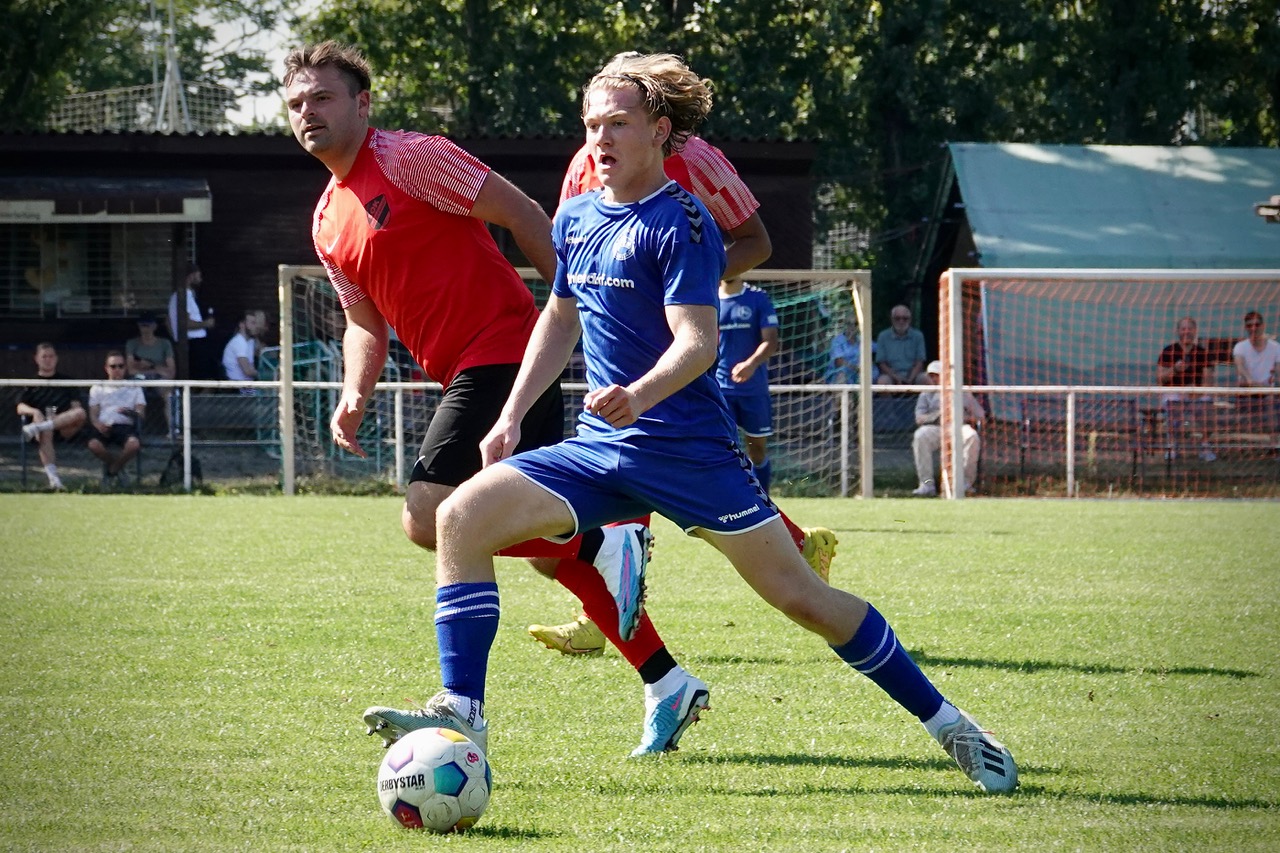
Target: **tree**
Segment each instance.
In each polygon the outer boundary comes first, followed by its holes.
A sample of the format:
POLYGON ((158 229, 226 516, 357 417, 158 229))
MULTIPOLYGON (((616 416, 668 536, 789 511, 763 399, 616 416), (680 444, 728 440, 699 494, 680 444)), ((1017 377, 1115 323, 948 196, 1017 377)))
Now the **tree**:
POLYGON ((579 132, 579 86, 614 52, 605 45, 628 27, 627 19, 605 0, 551 0, 535 3, 496 3, 485 0, 447 0, 413 5, 377 0, 358 0, 326 5, 300 28, 303 41, 332 38, 361 47, 373 66, 376 121, 385 126, 471 136, 489 134, 563 134, 579 132))
POLYGON ((1280 8, 1270 0, 1235 0, 1204 4, 1202 31, 1208 35, 1195 43, 1195 65, 1200 72, 1194 85, 1199 106, 1195 111, 1195 141, 1207 144, 1274 146, 1280 143, 1280 8))
POLYGON ((115 15, 115 4, 96 0, 12 0, 5 18, 6 24, 0 37, 0 66, 7 70, 0 77, 0 116, 5 126, 19 129, 37 127, 43 122, 51 106, 65 91, 70 82, 70 70, 77 56, 115 15))
POLYGON ((1280 14, 1265 0, 1016 0, 905 0, 849 9, 843 26, 848 52, 832 54, 832 62, 842 62, 854 84, 841 88, 837 69, 828 68, 814 91, 818 99, 837 91, 848 103, 847 109, 820 109, 799 131, 823 139, 825 153, 820 168, 849 207, 849 215, 871 236, 862 259, 874 268, 878 306, 895 300, 904 287, 934 284, 912 279, 922 245, 920 240, 945 161, 940 146, 949 141, 1019 141, 1055 143, 1276 145, 1280 100, 1280 14))
POLYGON ((819 140, 817 179, 841 217, 868 235, 867 243, 845 261, 874 268, 881 306, 922 282, 912 280, 950 141, 1147 144, 1276 144, 1280 88, 1280 19, 1273 0, 903 0, 891 4, 866 0, 603 0, 528 2, 460 0, 412 4, 384 0, 327 3, 305 32, 311 38, 334 37, 363 46, 375 66, 378 119, 382 124, 458 134, 578 134, 579 88, 606 58, 623 49, 678 52, 715 85, 716 107, 705 130, 708 136, 819 140))
POLYGON ((7 126, 22 129, 42 128, 55 105, 66 95, 150 84, 164 78, 163 58, 159 58, 172 7, 175 44, 183 81, 195 83, 215 83, 237 94, 273 90, 276 84, 263 49, 249 46, 258 34, 273 29, 282 18, 285 0, 158 0, 152 5, 136 0, 13 0, 14 7, 7 19, 0 61, 13 72, 0 79, 0 106, 7 126))

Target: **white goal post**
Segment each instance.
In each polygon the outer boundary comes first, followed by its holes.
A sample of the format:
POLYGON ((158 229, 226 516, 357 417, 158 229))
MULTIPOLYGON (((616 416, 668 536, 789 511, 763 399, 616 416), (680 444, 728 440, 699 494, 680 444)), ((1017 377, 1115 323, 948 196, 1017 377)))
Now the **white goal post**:
MULTIPOLYGON (((820 469, 830 469, 838 459, 839 471, 828 479, 839 494, 848 495, 853 474, 848 452, 855 442, 848 415, 851 394, 857 393, 857 468, 863 497, 871 497, 873 484, 872 402, 870 378, 872 374, 870 319, 870 271, 860 270, 751 270, 741 277, 768 290, 786 324, 801 330, 806 345, 787 355, 785 375, 770 376, 776 401, 783 392, 799 402, 786 408, 799 410, 810 431, 819 420, 836 432, 830 445, 819 448, 828 458, 803 461, 820 469), (832 338, 846 320, 860 332, 858 384, 827 385, 822 370, 832 338), (806 409, 805 400, 818 400, 811 409, 806 409)), ((298 453, 314 455, 315 450, 299 446, 298 400, 294 391, 304 388, 307 396, 337 386, 332 371, 316 381, 296 379, 295 349, 309 335, 340 341, 340 310, 332 300, 323 306, 307 306, 305 313, 334 317, 296 317, 296 280, 325 278, 325 270, 319 265, 279 265, 278 270, 280 345, 278 356, 282 490, 288 496, 296 493, 298 453)), ((423 382, 418 375, 413 382, 380 382, 378 388, 395 393, 390 421, 394 423, 395 484, 402 487, 406 433, 413 422, 403 411, 404 393, 439 386, 423 382)), ((517 268, 536 295, 545 296, 549 289, 532 268, 517 268)), ((806 435, 792 444, 818 446, 806 435)), ((316 441, 314 424, 305 437, 308 442, 316 441)), ((809 446, 796 450, 796 456, 813 451, 809 446)), ((570 394, 578 390, 575 383, 565 383, 570 394)))

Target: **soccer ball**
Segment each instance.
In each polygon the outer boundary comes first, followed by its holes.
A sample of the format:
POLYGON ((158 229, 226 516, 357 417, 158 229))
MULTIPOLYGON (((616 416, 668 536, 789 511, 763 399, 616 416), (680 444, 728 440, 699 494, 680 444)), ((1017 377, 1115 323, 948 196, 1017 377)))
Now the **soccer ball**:
POLYGON ((472 826, 484 812, 490 798, 491 774, 483 750, 459 732, 444 728, 428 728, 409 732, 389 748, 378 773, 378 794, 383 809, 393 821, 407 828, 426 828, 442 833, 463 831, 472 826))

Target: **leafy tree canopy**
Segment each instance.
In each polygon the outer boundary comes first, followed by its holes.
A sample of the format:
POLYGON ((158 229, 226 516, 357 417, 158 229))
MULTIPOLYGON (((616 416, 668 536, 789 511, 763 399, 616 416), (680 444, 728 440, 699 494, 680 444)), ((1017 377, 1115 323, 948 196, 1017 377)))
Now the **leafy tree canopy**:
POLYGON ((7 70, 0 78, 0 113, 6 126, 20 129, 41 128, 58 102, 67 95, 150 84, 164 80, 165 62, 163 48, 172 10, 174 44, 183 81, 221 84, 240 94, 273 90, 276 84, 258 36, 282 23, 285 0, 157 0, 151 4, 137 0, 9 0, 6 26, 0 36, 0 66, 7 70))
MULTIPOLYGON (((717 103, 704 133, 713 138, 808 139, 820 143, 817 179, 834 215, 867 235, 863 245, 843 262, 875 269, 878 282, 907 280, 916 264, 920 232, 931 209, 948 141, 1018 141, 1052 143, 1275 145, 1280 142, 1280 12, 1272 0, 776 0, 324 0, 296 28, 303 40, 337 39, 361 46, 374 66, 375 121, 381 125, 460 135, 577 135, 582 83, 619 50, 674 51, 714 84, 717 103)), ((9 0, 0 61, 7 72, 0 80, 0 105, 10 125, 35 127, 65 93, 151 82, 156 32, 145 4, 130 0, 9 0)), ((245 38, 296 14, 281 0, 172 0, 184 79, 222 82, 243 91, 276 86, 262 51, 249 50, 245 38), (240 36, 226 39, 219 23, 238 25, 240 36)))

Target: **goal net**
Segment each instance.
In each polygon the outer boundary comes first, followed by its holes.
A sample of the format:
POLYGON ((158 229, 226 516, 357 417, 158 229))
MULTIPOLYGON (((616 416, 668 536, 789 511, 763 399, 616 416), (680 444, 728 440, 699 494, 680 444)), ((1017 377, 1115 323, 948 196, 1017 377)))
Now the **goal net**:
MULTIPOLYGON (((1278 488, 1276 392, 1240 393, 1231 349, 1246 336, 1245 314, 1259 312, 1273 337, 1280 322, 1280 270, 970 270, 944 273, 940 290, 941 347, 946 375, 959 366, 965 386, 978 386, 987 417, 983 425, 980 474, 984 491, 1000 494, 1275 494, 1278 488), (1165 348, 1179 340, 1178 325, 1187 317, 1193 321, 1200 369, 1185 372, 1200 390, 1168 386, 1156 372, 1165 348)), ((944 407, 944 435, 954 437, 952 413, 944 407)), ((950 440, 944 446, 945 469, 955 474, 950 440)), ((1183 350, 1181 344, 1167 356, 1171 366, 1183 350)))
MULTIPOLYGON (((859 270, 760 270, 745 274, 744 279, 767 290, 779 314, 781 349, 770 365, 770 381, 774 391, 774 436, 769 440, 775 494, 823 495, 845 493, 856 484, 856 443, 852 438, 857 411, 850 389, 834 390, 824 383, 857 384, 857 364, 834 365, 833 350, 848 359, 848 347, 856 343, 861 331, 860 317, 869 315, 869 274, 859 270)), ((429 421, 440 401, 441 388, 427 381, 419 365, 394 336, 378 389, 369 404, 358 438, 369 457, 363 459, 339 449, 331 440, 328 424, 340 392, 344 316, 335 293, 320 267, 281 267, 281 340, 291 339, 292 395, 281 393, 293 413, 292 444, 297 476, 304 478, 374 479, 401 485, 406 483, 429 421)), ((565 435, 572 434, 586 388, 581 364, 572 360, 562 378, 566 401, 565 435)), ((550 288, 530 269, 519 269, 541 307, 550 288)), ((275 349, 264 357, 268 379, 281 380, 282 353, 275 349)))
POLYGON ((224 86, 203 82, 185 82, 177 85, 153 84, 94 91, 69 95, 62 100, 47 119, 48 129, 56 131, 97 133, 110 132, 135 132, 194 133, 227 132, 235 130, 235 124, 227 117, 239 101, 236 92, 224 86))
POLYGON ((849 493, 857 471, 870 470, 865 457, 853 458, 859 445, 855 438, 859 401, 866 399, 865 419, 869 426, 870 398, 844 391, 833 391, 828 385, 859 385, 861 378, 858 349, 864 334, 863 322, 870 317, 870 272, 845 270, 758 270, 745 273, 742 279, 767 291, 779 316, 779 351, 769 362, 775 431, 768 441, 773 481, 771 492, 776 496, 822 496, 849 493))
POLYGON ((280 395, 292 413, 291 443, 292 453, 286 452, 286 482, 292 478, 287 465, 291 458, 296 469, 291 473, 306 480, 329 479, 350 480, 379 479, 401 484, 407 479, 405 457, 411 461, 422 439, 422 429, 439 399, 439 386, 425 383, 425 376, 400 342, 393 337, 377 388, 366 403, 366 415, 357 433, 357 441, 367 454, 365 458, 344 451, 332 441, 329 423, 340 396, 343 373, 342 350, 346 321, 337 296, 322 267, 281 267, 281 342, 291 341, 288 353, 277 347, 262 354, 261 364, 266 370, 265 380, 282 381, 286 368, 291 379, 280 395), (416 440, 411 450, 406 451, 406 443, 416 440))

